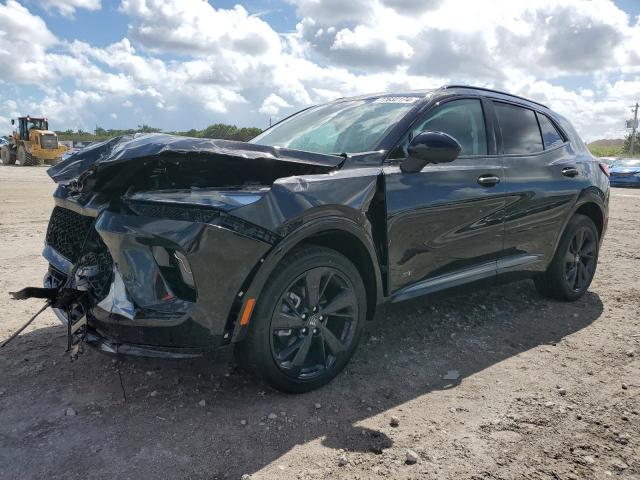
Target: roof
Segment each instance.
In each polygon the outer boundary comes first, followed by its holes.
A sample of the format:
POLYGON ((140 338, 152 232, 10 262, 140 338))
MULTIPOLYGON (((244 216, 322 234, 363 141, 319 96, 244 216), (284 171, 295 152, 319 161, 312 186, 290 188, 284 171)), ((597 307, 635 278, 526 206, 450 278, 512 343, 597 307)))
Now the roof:
POLYGON ((510 93, 498 90, 484 87, 471 86, 467 85, 452 85, 445 85, 438 90, 457 89, 462 89, 477 90, 492 93, 494 93, 506 96, 511 97, 531 103, 535 104, 548 109, 546 105, 536 101, 510 93))
POLYGON ((442 86, 436 89, 424 89, 404 91, 383 92, 367 94, 351 97, 342 97, 335 100, 336 102, 354 100, 360 100, 384 97, 423 97, 424 100, 428 99, 433 95, 437 93, 444 93, 448 90, 472 90, 480 92, 485 92, 495 94, 509 98, 516 99, 548 109, 550 108, 539 102, 507 92, 488 88, 468 85, 454 84, 442 86))

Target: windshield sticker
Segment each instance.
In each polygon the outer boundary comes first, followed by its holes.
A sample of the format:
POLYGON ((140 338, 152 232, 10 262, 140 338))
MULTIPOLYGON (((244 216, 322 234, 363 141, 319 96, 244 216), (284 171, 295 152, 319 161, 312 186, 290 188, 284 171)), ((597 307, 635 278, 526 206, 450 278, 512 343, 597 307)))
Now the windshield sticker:
POLYGON ((382 103, 405 104, 409 104, 414 103, 420 99, 420 97, 411 97, 397 96, 395 97, 389 96, 387 97, 381 97, 376 99, 373 103, 382 103))

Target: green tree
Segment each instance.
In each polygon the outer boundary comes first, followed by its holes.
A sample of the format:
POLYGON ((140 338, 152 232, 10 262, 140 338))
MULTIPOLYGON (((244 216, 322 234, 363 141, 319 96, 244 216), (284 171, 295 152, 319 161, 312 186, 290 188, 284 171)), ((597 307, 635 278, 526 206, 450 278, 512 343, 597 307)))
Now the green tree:
POLYGON ((145 124, 138 126, 138 132, 143 133, 159 133, 162 131, 161 129, 152 127, 145 124))
MULTIPOLYGON (((640 131, 635 132, 634 151, 634 156, 640 156, 640 131)), ((623 149, 624 154, 630 154, 631 138, 631 132, 625 138, 623 149)))
MULTIPOLYGON (((253 127, 245 127, 239 128, 233 125, 219 123, 208 126, 202 130, 191 129, 187 131, 179 132, 166 132, 176 135, 200 138, 225 139, 230 140, 247 141, 261 133, 261 129, 253 127)), ((85 132, 79 129, 78 131, 69 130, 56 132, 61 140, 84 141, 103 141, 118 136, 135 134, 136 133, 159 133, 163 130, 144 124, 134 129, 105 129, 96 125, 93 133, 85 132)))

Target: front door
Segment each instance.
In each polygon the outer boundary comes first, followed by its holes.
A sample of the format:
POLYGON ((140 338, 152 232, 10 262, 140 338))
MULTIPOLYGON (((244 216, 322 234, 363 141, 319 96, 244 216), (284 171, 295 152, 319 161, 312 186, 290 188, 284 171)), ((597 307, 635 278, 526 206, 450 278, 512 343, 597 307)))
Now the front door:
POLYGON ((492 282, 496 274, 496 261, 503 249, 504 233, 503 219, 505 203, 503 196, 504 190, 502 182, 503 170, 502 160, 495 153, 495 141, 492 128, 487 128, 482 101, 478 98, 464 98, 441 103, 428 111, 414 126, 399 147, 400 158, 414 134, 428 130, 445 132, 457 139, 462 148, 460 156, 451 163, 425 166, 419 173, 403 173, 397 164, 384 166, 387 213, 387 235, 389 258, 389 288, 394 300, 400 300, 481 279, 492 282))

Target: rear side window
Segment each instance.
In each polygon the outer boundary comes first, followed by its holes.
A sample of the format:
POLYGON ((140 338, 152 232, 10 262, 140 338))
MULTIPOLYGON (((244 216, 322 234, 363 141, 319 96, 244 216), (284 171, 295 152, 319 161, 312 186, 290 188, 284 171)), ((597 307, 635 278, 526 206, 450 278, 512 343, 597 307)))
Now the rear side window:
POLYGON ((462 147, 461 155, 487 155, 487 139, 483 112, 480 100, 474 99, 463 99, 447 102, 429 111, 423 120, 419 121, 417 125, 412 131, 411 138, 424 131, 437 131, 447 133, 456 139, 462 147))
POLYGON ((529 109, 505 103, 494 102, 496 113, 502 134, 504 154, 520 154, 524 155, 531 154, 543 151, 543 144, 535 112, 529 109))
POLYGON ((539 123, 542 134, 545 149, 549 149, 564 143, 565 139, 555 126, 547 116, 543 114, 537 113, 539 123))

